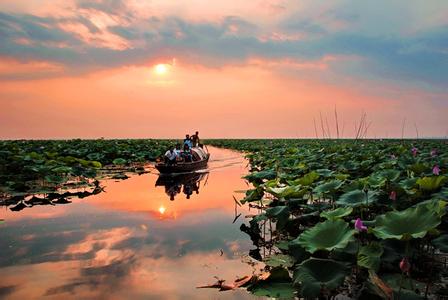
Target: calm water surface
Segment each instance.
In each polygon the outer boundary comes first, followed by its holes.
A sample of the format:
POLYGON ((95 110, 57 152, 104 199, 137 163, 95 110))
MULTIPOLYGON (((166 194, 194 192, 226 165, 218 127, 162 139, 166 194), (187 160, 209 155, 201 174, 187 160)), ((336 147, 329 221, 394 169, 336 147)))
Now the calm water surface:
POLYGON ((233 196, 242 197, 234 191, 248 188, 240 176, 246 173, 246 162, 239 153, 228 150, 211 148, 210 173, 182 178, 180 184, 158 178, 157 174, 136 175, 125 181, 104 181, 106 192, 82 199, 72 199, 72 204, 36 206, 15 212, 5 208, 0 212, 0 219, 6 219, 0 226, 0 270, 2 279, 0 283, 0 298, 15 299, 71 299, 252 299, 257 298, 241 290, 222 292, 212 289, 197 289, 196 286, 215 282, 214 276, 232 281, 238 277, 252 274, 253 268, 243 261, 250 259, 246 255, 252 247, 249 237, 239 230, 246 211, 237 211, 243 215, 234 222, 235 212, 233 196))

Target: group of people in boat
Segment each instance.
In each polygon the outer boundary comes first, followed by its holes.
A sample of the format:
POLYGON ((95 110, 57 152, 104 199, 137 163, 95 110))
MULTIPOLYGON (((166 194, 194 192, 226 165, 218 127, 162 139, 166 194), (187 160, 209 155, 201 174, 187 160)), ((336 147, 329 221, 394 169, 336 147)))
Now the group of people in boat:
POLYGON ((191 150, 194 147, 202 147, 202 144, 200 144, 199 133, 197 130, 193 135, 186 134, 184 141, 182 146, 179 142, 176 146, 171 146, 169 150, 165 152, 164 159, 165 163, 174 165, 180 162, 190 162, 194 161, 198 159, 191 150))

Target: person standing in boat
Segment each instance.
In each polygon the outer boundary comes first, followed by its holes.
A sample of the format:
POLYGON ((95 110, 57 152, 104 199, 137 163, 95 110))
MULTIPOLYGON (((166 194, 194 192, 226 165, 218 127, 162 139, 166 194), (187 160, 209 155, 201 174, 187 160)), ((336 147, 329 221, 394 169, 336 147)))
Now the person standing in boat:
POLYGON ((191 138, 192 143, 193 147, 199 147, 200 145, 199 132, 197 131, 196 130, 195 134, 192 135, 191 138))
POLYGON ((184 146, 187 145, 188 145, 189 148, 192 148, 193 146, 192 141, 189 134, 186 134, 186 136, 184 140, 184 146))

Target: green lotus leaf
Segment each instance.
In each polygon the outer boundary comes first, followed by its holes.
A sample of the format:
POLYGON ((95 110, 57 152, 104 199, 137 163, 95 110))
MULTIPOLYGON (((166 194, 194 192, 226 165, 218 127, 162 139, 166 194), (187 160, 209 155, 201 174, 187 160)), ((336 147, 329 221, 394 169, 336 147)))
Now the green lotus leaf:
POLYGON ((383 239, 388 239, 390 238, 407 240, 411 238, 421 238, 425 236, 429 230, 436 228, 440 224, 441 218, 438 212, 430 209, 427 205, 420 205, 415 207, 411 207, 402 211, 392 211, 379 216, 375 220, 376 225, 372 230, 376 237, 383 239))
POLYGON ((261 296, 277 298, 283 298, 290 299, 294 298, 295 289, 292 285, 291 279, 287 270, 281 267, 274 267, 270 272, 269 278, 257 282, 248 287, 248 290, 252 293, 257 296, 261 296))
POLYGON ((264 179, 271 180, 276 178, 277 176, 277 172, 273 169, 269 169, 265 170, 256 172, 252 172, 252 173, 243 177, 244 178, 251 182, 256 181, 260 181, 264 179))
POLYGON ((336 179, 319 185, 313 190, 315 194, 316 193, 321 194, 326 193, 333 192, 340 188, 343 184, 343 181, 339 180, 336 179))
POLYGON ((430 167, 428 165, 421 163, 418 163, 408 166, 408 169, 413 172, 417 175, 419 175, 423 173, 429 169, 430 167))
POLYGON ((384 177, 382 177, 377 175, 373 175, 369 177, 368 178, 367 182, 369 186, 375 188, 379 188, 383 187, 386 183, 387 179, 384 177))
POLYGON ((416 182, 420 189, 426 191, 435 191, 441 187, 446 178, 445 176, 430 176, 432 177, 427 177, 419 178, 416 182))
POLYGON ((383 249, 381 245, 381 244, 374 242, 370 243, 370 244, 363 246, 359 249, 357 260, 357 264, 362 267, 376 271, 379 269, 381 259, 380 259, 383 253, 383 249))
POLYGON ((66 174, 72 172, 72 168, 70 167, 65 166, 62 166, 58 167, 51 169, 52 172, 62 174, 66 174))
POLYGON ((430 210, 435 212, 441 217, 446 214, 446 209, 445 209, 447 202, 442 200, 431 199, 419 203, 414 206, 425 206, 430 210))
POLYGON ((101 168, 102 166, 102 164, 100 162, 96 161, 91 161, 90 164, 92 167, 97 168, 101 168))
POLYGON ((342 194, 336 202, 339 205, 350 206, 355 207, 357 206, 369 204, 377 201, 378 199, 378 192, 374 191, 368 191, 366 194, 364 191, 360 190, 355 190, 342 194))
POLYGON ((395 169, 387 169, 378 173, 378 176, 382 178, 384 178, 389 181, 395 181, 399 178, 400 174, 400 171, 395 169))
POLYGON ((322 288, 325 288, 331 290, 338 288, 344 281, 345 277, 348 275, 349 269, 346 264, 332 260, 312 258, 305 261, 296 268, 293 277, 293 281, 295 285, 300 285, 301 296, 305 297, 314 298, 318 297, 322 288))
POLYGON ((266 259, 264 259, 265 264, 271 267, 277 267, 281 266, 286 267, 288 268, 293 266, 294 262, 294 260, 291 256, 283 254, 278 254, 267 257, 266 259))
POLYGON ((117 158, 115 159, 114 159, 112 163, 115 165, 123 165, 127 163, 127 161, 125 159, 121 158, 117 158))
POLYGON ((306 174, 302 177, 294 180, 291 182, 294 186, 295 185, 309 186, 317 180, 320 176, 316 171, 312 171, 312 172, 306 174))
POLYGON ((254 189, 250 189, 246 191, 246 195, 240 202, 243 204, 247 202, 257 201, 261 200, 264 194, 264 192, 262 188, 258 187, 254 189))
POLYGON ((273 195, 278 198, 282 198, 286 199, 302 197, 307 191, 308 190, 304 189, 300 186, 285 186, 287 187, 282 187, 278 188, 270 187, 266 188, 266 192, 267 192, 273 195))
POLYGON ((309 254, 299 243, 298 245, 298 239, 294 239, 296 240, 289 241, 288 246, 288 250, 290 255, 293 256, 296 262, 296 263, 300 263, 305 260, 309 258, 310 255, 309 254))
POLYGON ((416 187, 417 178, 408 178, 403 180, 402 179, 399 184, 403 189, 407 191, 413 189, 415 187, 416 187))
POLYGON ((339 174, 334 175, 335 179, 341 180, 343 181, 349 178, 351 176, 347 174, 343 174, 339 173, 339 174))
POLYGON ((321 176, 326 177, 331 177, 334 173, 334 172, 328 169, 317 169, 316 172, 317 173, 321 176))
POLYGON ((432 243, 436 248, 445 253, 448 253, 448 234, 444 234, 433 240, 432 243))
POLYGON ((284 228, 289 218, 290 211, 288 206, 278 206, 266 209, 266 216, 269 218, 275 218, 277 221, 277 228, 280 229, 284 228))
POLYGON ((330 251, 334 249, 338 249, 345 248, 349 242, 354 239, 355 230, 349 228, 349 224, 339 218, 335 220, 328 220, 324 222, 318 223, 314 226, 304 231, 295 241, 310 253, 313 253, 319 250, 325 250, 330 251))
POLYGON ((320 216, 327 219, 339 219, 349 215, 352 213, 353 209, 352 207, 339 207, 339 208, 331 210, 328 210, 321 213, 320 216))

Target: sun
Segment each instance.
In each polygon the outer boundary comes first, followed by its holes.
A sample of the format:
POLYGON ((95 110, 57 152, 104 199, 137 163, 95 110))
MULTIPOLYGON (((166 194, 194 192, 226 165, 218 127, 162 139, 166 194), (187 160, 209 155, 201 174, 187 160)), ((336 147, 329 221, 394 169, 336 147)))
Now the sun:
POLYGON ((157 64, 154 68, 155 73, 159 75, 163 75, 167 73, 169 69, 169 65, 165 64, 157 64))

